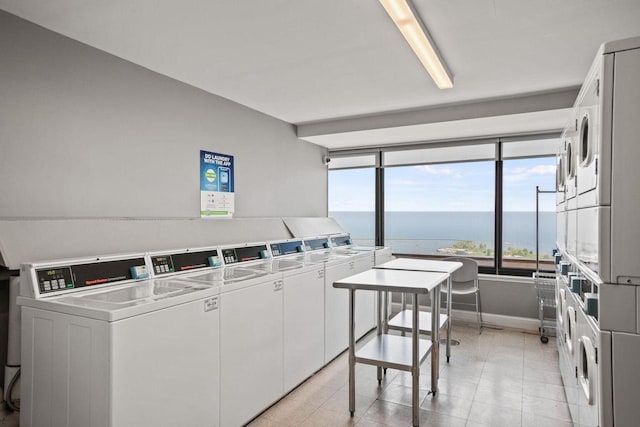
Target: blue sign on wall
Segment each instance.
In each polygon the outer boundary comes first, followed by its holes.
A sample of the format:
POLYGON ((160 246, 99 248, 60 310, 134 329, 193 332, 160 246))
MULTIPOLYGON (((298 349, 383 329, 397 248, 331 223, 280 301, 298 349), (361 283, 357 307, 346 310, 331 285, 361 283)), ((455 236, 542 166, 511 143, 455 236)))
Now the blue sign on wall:
POLYGON ((202 218, 228 218, 232 217, 234 210, 234 156, 200 150, 200 181, 201 203, 200 214, 202 218))

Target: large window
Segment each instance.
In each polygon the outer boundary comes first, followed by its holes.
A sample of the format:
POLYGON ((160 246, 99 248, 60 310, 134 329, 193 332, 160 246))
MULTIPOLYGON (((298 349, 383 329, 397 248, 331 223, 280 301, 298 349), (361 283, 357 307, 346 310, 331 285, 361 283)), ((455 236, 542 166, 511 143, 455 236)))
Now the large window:
POLYGON ((375 168, 362 168, 360 169, 353 169, 333 170, 329 171, 328 190, 329 216, 334 218, 344 229, 351 233, 354 243, 369 246, 373 245, 375 241, 375 168))
POLYGON ((394 253, 445 256, 459 255, 473 257, 479 260, 481 265, 490 266, 494 265, 494 208, 495 164, 491 160, 480 162, 450 163, 445 164, 392 167, 385 169, 385 244, 391 247, 394 253))
MULTIPOLYGON (((555 189, 555 178, 556 162, 554 157, 535 158, 504 160, 503 165, 503 213, 502 266, 506 268, 535 268, 536 246, 536 186, 545 191, 555 189)), ((538 242, 541 268, 551 269, 552 250, 555 246, 556 227, 555 208, 556 194, 540 193, 539 201, 538 227, 539 231, 538 242)))
POLYGON ((552 269, 551 255, 555 242, 555 193, 539 193, 539 213, 536 217, 536 187, 543 191, 553 191, 555 187, 555 154, 558 143, 557 135, 543 135, 525 138, 519 137, 387 148, 376 152, 339 153, 338 169, 329 172, 329 212, 356 240, 365 244, 383 241, 395 254, 433 258, 441 258, 455 255, 470 257, 479 261, 481 272, 489 273, 530 275, 536 267, 536 242, 539 249, 540 269, 552 269), (382 223, 384 227, 376 237, 375 230, 382 223), (378 205, 385 207, 376 212, 376 194, 378 205), (539 232, 536 241, 536 222, 539 232))

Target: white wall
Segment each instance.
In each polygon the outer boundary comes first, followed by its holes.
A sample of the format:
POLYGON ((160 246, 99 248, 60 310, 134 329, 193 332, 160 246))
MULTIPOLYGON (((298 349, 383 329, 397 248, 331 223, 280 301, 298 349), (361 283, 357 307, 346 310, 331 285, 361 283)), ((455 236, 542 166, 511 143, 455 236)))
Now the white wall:
POLYGON ((295 216, 327 216, 327 192, 326 168, 322 163, 323 148, 297 139, 292 125, 158 74, 0 11, 0 217, 137 217, 186 218, 199 216, 199 149, 235 155, 236 217, 295 216))

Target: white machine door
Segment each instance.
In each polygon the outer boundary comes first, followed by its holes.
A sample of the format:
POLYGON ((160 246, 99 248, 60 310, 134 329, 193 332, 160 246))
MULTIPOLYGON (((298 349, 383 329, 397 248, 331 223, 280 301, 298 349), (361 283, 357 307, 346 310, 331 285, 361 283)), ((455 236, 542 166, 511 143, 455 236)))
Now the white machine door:
POLYGON ((597 170, 599 146, 599 78, 596 74, 588 81, 583 93, 583 97, 580 104, 580 108, 578 120, 578 169, 577 174, 579 199, 578 204, 583 207, 593 206, 597 204, 596 193, 585 194, 597 188, 597 170))
POLYGON ((566 308, 566 289, 558 289, 557 316, 557 320, 559 329, 563 328, 566 308))
POLYGON ((576 147, 574 145, 574 138, 568 138, 565 143, 566 160, 565 167, 565 179, 566 199, 568 200, 574 198, 576 195, 577 190, 576 185, 576 181, 577 169, 576 165, 577 159, 576 147))
POLYGON ((595 393, 594 380, 597 370, 597 365, 595 355, 595 348, 591 339, 586 336, 581 336, 578 341, 579 342, 578 373, 579 382, 583 393, 589 405, 593 405, 595 401, 595 393))
POLYGON ((570 355, 574 355, 574 346, 573 342, 575 333, 575 311, 574 307, 569 306, 566 310, 565 323, 564 321, 565 327, 565 341, 570 355))

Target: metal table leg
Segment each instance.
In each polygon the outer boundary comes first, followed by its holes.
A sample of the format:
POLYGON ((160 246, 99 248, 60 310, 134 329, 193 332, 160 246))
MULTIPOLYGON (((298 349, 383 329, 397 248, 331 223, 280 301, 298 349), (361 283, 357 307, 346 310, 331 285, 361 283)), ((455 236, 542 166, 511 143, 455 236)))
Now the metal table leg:
MULTIPOLYGON (((383 311, 382 309, 383 317, 383 330, 385 334, 388 333, 389 327, 388 323, 389 317, 389 292, 385 291, 383 295, 383 311)), ((384 374, 385 376, 388 368, 384 368, 383 370, 384 374)), ((380 380, 379 382, 379 386, 381 384, 380 380)), ((380 305, 380 300, 379 303, 380 305)))
POLYGON ((388 323, 389 317, 389 292, 384 292, 383 297, 383 317, 384 333, 388 333, 389 327, 388 323))
MULTIPOLYGON (((403 292, 401 295, 401 311, 405 311, 406 309, 406 296, 403 292)), ((401 332, 401 336, 405 336, 406 335, 404 330, 402 331, 401 332)))
POLYGON ((435 309, 435 308, 440 306, 440 284, 431 291, 431 294, 434 308, 432 311, 432 323, 431 340, 432 344, 431 355, 431 393, 435 396, 438 390, 438 379, 439 371, 438 373, 439 350, 439 332, 440 314, 439 309, 435 309))
POLYGON ((418 294, 413 294, 412 332, 412 410, 413 426, 419 426, 419 406, 420 402, 419 397, 419 376, 420 372, 419 349, 419 317, 418 294))
MULTIPOLYGON (((377 321, 377 335, 382 335, 384 327, 383 318, 382 320, 384 310, 382 305, 383 303, 383 291, 378 291, 377 294, 377 317, 376 315, 377 321)), ((380 365, 377 368, 377 377, 378 383, 380 386, 382 381, 383 375, 383 369, 380 365)), ((384 301, 386 303, 386 298, 385 296, 384 301)))
POLYGON ((355 290, 350 288, 349 293, 349 410, 352 418, 355 413, 355 290))
POLYGON ((446 348, 446 352, 447 364, 450 360, 451 350, 451 328, 452 320, 451 316, 452 298, 452 284, 451 275, 447 280, 447 306, 446 310, 447 314, 447 331, 446 348))

